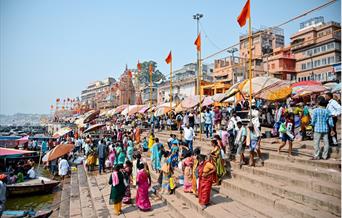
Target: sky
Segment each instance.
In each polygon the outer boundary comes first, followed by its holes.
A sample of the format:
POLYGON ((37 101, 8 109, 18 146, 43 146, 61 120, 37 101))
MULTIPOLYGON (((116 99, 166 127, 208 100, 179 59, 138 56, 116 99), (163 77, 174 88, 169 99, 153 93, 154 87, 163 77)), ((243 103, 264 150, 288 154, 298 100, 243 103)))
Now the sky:
MULTIPOLYGON (((205 15, 201 19, 202 43, 202 58, 238 42, 240 34, 246 33, 246 27, 240 28, 236 20, 246 0, 174 0, 170 1, 154 0, 126 0, 122 1, 108 0, 32 0, 28 1, 16 0, 0 0, 0 114, 29 113, 49 113, 50 105, 54 103, 56 98, 72 98, 80 96, 81 91, 92 81, 104 79, 109 76, 117 79, 124 70, 126 64, 131 68, 135 68, 138 60, 142 61, 153 60, 158 63, 158 69, 165 74, 169 74, 169 67, 165 62, 166 57, 172 49, 173 61, 173 68, 177 69, 188 63, 196 61, 196 51, 194 43, 197 31, 196 23, 192 15, 198 13, 205 15)), ((293 17, 328 1, 329 0, 288 0, 284 1, 266 0, 251 0, 252 28, 258 28, 277 25, 293 17)), ((289 37, 299 29, 299 23, 316 16, 324 16, 325 21, 341 21, 341 0, 332 5, 283 26, 286 43, 289 43, 289 37)), ((214 57, 219 59, 229 54, 224 53, 214 57)), ((205 63, 214 62, 213 58, 205 63)))

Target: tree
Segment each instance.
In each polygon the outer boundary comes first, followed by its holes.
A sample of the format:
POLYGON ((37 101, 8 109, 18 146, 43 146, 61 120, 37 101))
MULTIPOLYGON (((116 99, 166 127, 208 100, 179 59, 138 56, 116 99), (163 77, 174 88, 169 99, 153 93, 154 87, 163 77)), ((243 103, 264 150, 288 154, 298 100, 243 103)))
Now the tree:
POLYGON ((150 81, 149 65, 152 64, 154 70, 152 76, 152 81, 155 82, 160 81, 161 79, 165 80, 166 79, 164 75, 157 69, 157 63, 153 61, 146 61, 141 63, 141 71, 139 74, 138 78, 140 83, 145 85, 149 85, 150 81))

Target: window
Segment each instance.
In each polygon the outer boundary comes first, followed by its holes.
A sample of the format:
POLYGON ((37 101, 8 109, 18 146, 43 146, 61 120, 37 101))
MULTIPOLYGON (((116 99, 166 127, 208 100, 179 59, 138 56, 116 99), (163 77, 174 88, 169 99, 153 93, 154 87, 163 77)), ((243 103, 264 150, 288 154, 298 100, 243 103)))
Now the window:
POLYGON ((326 58, 323 58, 322 61, 322 65, 326 65, 327 63, 327 62, 326 58))
POLYGON ((324 46, 321 46, 321 51, 324 52, 326 51, 326 45, 322 45, 324 46))
POLYGON ((318 60, 315 60, 314 63, 314 67, 319 67, 320 66, 320 62, 322 61, 318 60))
POLYGON ((304 70, 306 69, 306 64, 305 63, 301 65, 303 66, 301 67, 303 71, 304 70))
POLYGON ((328 64, 333 64, 335 61, 335 57, 333 56, 331 57, 329 57, 328 60, 328 64))
POLYGON ((336 62, 340 62, 341 60, 341 55, 337 55, 336 58, 336 62))
POLYGON ((312 67, 312 63, 310 62, 309 61, 306 65, 307 70, 308 69, 311 69, 312 67))
POLYGON ((334 47, 335 47, 333 42, 328 44, 327 45, 327 50, 334 49, 334 47))

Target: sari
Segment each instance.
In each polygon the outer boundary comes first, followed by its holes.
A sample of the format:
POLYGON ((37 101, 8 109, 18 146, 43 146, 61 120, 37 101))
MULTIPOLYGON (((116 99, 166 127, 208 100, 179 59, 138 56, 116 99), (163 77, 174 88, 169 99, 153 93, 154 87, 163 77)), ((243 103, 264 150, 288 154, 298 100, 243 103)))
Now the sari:
POLYGON ((147 174, 145 170, 143 169, 142 169, 138 171, 137 177, 137 181, 138 187, 136 195, 136 206, 141 210, 146 211, 151 209, 151 205, 148 194, 149 184, 149 179, 147 174))
POLYGON ((192 157, 189 157, 184 160, 184 167, 185 165, 184 172, 184 192, 191 192, 192 190, 192 171, 193 161, 192 157))
POLYGON ((178 166, 178 155, 179 157, 178 151, 179 149, 177 145, 173 146, 172 145, 171 151, 172 155, 171 153, 171 165, 173 168, 178 166))
POLYGON ((115 159, 115 151, 113 150, 111 150, 109 154, 109 157, 108 158, 111 164, 111 166, 113 166, 115 159))
POLYGON ((115 160, 114 165, 120 164, 124 164, 125 160, 125 156, 124 152, 123 152, 121 147, 116 147, 116 156, 115 160))
POLYGON ((169 169, 169 164, 167 163, 165 163, 162 168, 162 191, 164 191, 169 192, 170 190, 170 185, 171 171, 169 169))
POLYGON ((127 181, 124 183, 128 185, 125 187, 125 191, 123 199, 123 203, 126 204, 130 204, 131 202, 131 198, 130 183, 132 171, 132 168, 127 166, 124 169, 124 179, 127 181))
POLYGON ((133 145, 129 145, 127 148, 127 159, 132 162, 133 158, 133 155, 134 149, 133 145))
POLYGON ((199 174, 199 183, 198 196, 200 205, 206 205, 209 203, 210 199, 210 195, 214 177, 215 177, 215 173, 210 174, 206 176, 202 175, 205 173, 207 173, 216 167, 214 165, 212 162, 208 161, 203 161, 199 166, 199 170, 198 168, 199 174))
POLYGON ((141 132, 139 127, 138 126, 135 130, 135 140, 138 145, 140 142, 140 138, 141 132))
POLYGON ((148 148, 151 149, 154 143, 154 138, 151 134, 149 137, 148 148))
POLYGON ((215 148, 211 151, 211 155, 213 158, 214 163, 216 167, 216 175, 213 182, 215 183, 220 182, 222 178, 225 174, 226 173, 226 169, 225 169, 221 155, 220 147, 219 146, 215 146, 215 148))
POLYGON ((199 164, 197 159, 198 158, 194 157, 192 172, 192 192, 195 194, 197 194, 197 187, 198 171, 198 164, 199 164))
POLYGON ((122 173, 123 172, 120 172, 114 171, 111 175, 109 179, 109 183, 111 186, 111 190, 109 200, 109 204, 115 205, 114 206, 114 213, 115 215, 119 215, 121 212, 122 201, 124 194, 125 189, 124 182, 124 177, 122 173))
POLYGON ((156 143, 152 146, 151 151, 152 168, 154 170, 160 170, 161 168, 160 158, 159 145, 160 144, 156 143))

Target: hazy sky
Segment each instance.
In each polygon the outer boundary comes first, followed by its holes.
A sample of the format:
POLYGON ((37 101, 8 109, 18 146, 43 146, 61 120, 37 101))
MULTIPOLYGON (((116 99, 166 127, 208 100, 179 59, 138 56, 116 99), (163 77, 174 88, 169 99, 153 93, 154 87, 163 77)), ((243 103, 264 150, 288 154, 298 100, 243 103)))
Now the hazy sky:
MULTIPOLYGON (((239 35, 246 32, 246 27, 241 29, 235 21, 246 0, 174 0, 170 1, 154 0, 97 0, 0 0, 1 33, 0 38, 0 114, 12 114, 17 112, 32 113, 48 113, 50 105, 58 98, 75 97, 80 95, 81 90, 85 88, 90 81, 99 80, 109 76, 116 78, 121 74, 127 63, 130 68, 136 68, 137 60, 155 60, 163 73, 167 74, 169 69, 164 60, 171 48, 173 53, 173 65, 175 69, 196 59, 196 51, 193 43, 196 37, 196 24, 191 16, 197 12, 205 14, 201 21, 203 29, 208 36, 202 35, 203 57, 238 42, 239 35)), ((251 8, 252 24, 254 28, 276 25, 307 10, 328 1, 326 0, 251 0, 251 8)), ((284 27, 286 42, 289 43, 289 37, 299 29, 299 23, 315 16, 324 16, 326 21, 334 20, 339 22, 341 18, 340 1, 332 5, 289 24, 284 27)))

